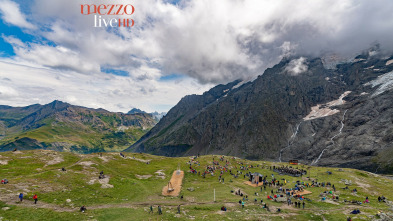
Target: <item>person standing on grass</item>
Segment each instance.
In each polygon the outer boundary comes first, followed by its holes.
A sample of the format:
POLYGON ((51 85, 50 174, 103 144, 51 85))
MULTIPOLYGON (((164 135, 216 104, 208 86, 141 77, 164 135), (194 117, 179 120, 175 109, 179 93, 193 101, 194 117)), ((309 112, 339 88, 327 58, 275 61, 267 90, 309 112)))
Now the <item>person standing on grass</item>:
POLYGON ((151 213, 155 213, 153 211, 153 207, 154 206, 150 205, 150 209, 149 214, 151 213))
POLYGON ((33 196, 34 204, 37 204, 38 198, 37 194, 36 194, 33 196))
POLYGON ((305 202, 303 200, 302 206, 303 204, 303 210, 305 207, 305 202))
POLYGON ((177 213, 180 214, 180 205, 178 205, 177 209, 177 213))
POLYGON ((158 206, 158 214, 161 215, 162 215, 162 213, 161 206, 158 206))
POLYGON ((243 200, 241 204, 242 206, 243 209, 245 204, 243 200))
POLYGON ((23 200, 23 193, 20 193, 19 196, 20 202, 24 201, 23 200))

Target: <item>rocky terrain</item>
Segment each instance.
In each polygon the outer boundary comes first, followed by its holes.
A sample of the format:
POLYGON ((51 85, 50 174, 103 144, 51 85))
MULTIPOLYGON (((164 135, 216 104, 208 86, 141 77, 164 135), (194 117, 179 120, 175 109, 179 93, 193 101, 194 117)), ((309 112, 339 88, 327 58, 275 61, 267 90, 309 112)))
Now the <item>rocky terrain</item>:
POLYGON ((0 106, 0 151, 10 151, 16 148, 20 150, 43 149, 49 149, 61 151, 70 151, 83 153, 122 150, 137 140, 157 122, 151 115, 142 113, 134 114, 113 113, 102 109, 93 109, 72 105, 59 101, 55 101, 45 105, 33 105, 25 107, 20 107, 0 106))
POLYGON ((152 117, 158 121, 164 116, 165 116, 166 112, 162 112, 160 113, 156 111, 151 113, 148 113, 144 111, 137 108, 135 108, 131 109, 128 113, 128 114, 132 114, 141 113, 146 114, 146 113, 151 115, 152 117))
POLYGON ((268 69, 254 81, 245 83, 239 80, 225 85, 219 85, 201 95, 192 95, 184 97, 157 125, 127 150, 135 152, 143 152, 168 156, 180 156, 200 154, 222 154, 244 157, 248 159, 262 159, 276 161, 287 161, 291 159, 297 159, 306 164, 326 166, 339 166, 357 168, 375 172, 388 173, 393 171, 391 160, 393 155, 393 107, 392 103, 393 87, 393 57, 367 52, 351 61, 339 64, 334 68, 317 58, 286 58, 272 68, 268 69))

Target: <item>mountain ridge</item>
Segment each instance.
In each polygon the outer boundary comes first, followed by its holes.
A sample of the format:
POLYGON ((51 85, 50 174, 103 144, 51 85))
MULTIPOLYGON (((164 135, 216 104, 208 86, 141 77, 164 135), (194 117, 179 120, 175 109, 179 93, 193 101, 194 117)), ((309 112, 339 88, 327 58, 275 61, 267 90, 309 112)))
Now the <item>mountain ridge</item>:
POLYGON ((157 121, 147 114, 133 114, 113 113, 103 109, 95 109, 72 105, 61 101, 56 100, 46 105, 33 105, 25 107, 16 107, 4 106, 0 107, 0 116, 1 130, 0 151, 8 151, 15 148, 22 149, 52 149, 62 151, 70 151, 86 153, 94 151, 118 151, 124 149, 126 146, 135 141, 153 126, 157 121))
MULTIPOLYGON (((350 150, 341 146, 345 143, 341 136, 347 137, 351 135, 347 128, 343 127, 343 133, 333 139, 338 139, 334 148, 329 147, 332 138, 340 127, 342 114, 348 108, 348 116, 353 116, 353 112, 362 106, 355 106, 363 101, 357 96, 364 92, 371 93, 375 90, 366 84, 384 74, 393 70, 393 65, 388 63, 393 57, 384 58, 367 55, 361 55, 351 62, 338 64, 335 69, 326 69, 321 59, 317 58, 300 59, 295 57, 285 58, 278 64, 268 69, 255 80, 242 85, 238 88, 233 88, 236 82, 215 87, 202 95, 193 95, 184 97, 162 120, 138 141, 127 149, 127 151, 149 153, 168 156, 180 156, 202 154, 216 154, 233 155, 250 159, 278 160, 281 150, 285 149, 284 160, 295 158, 307 164, 312 163, 328 145, 327 155, 322 154, 322 160, 317 163, 324 166, 338 165, 330 151, 337 151, 336 145, 340 149, 350 150), (347 90, 353 93, 342 99, 348 103, 336 107, 341 113, 305 122, 303 118, 311 112, 311 108, 340 98, 347 90), (313 129, 317 124, 326 134, 317 134, 319 139, 310 137, 304 131, 313 129), (304 61, 307 67, 302 73, 293 72, 293 63, 297 66, 299 60, 304 61), (301 121, 300 132, 293 141, 289 140, 294 134, 293 130, 301 121), (211 102, 204 106, 202 101, 210 101, 211 95, 218 91, 222 91, 211 102)), ((383 154, 386 148, 390 154, 389 144, 381 144, 380 150, 358 155, 354 152, 350 157, 345 152, 339 164, 373 171, 379 166, 379 171, 391 171, 388 162, 375 157, 375 153, 383 154)), ((386 134, 388 141, 392 123, 387 123, 383 128, 378 129, 378 133, 386 134)), ((370 143, 362 145, 352 141, 366 149, 374 149, 370 143)), ((368 140, 376 139, 375 134, 361 139, 368 140)), ((370 103, 383 97, 373 98, 366 96, 370 103)), ((392 112, 392 108, 386 107, 392 112)))

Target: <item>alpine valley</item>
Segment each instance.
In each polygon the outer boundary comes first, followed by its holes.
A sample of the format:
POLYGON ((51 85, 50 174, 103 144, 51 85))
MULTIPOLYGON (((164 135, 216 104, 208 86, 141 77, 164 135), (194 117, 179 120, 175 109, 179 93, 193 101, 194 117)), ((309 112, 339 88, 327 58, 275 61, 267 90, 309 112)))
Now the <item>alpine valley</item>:
POLYGON ((155 125, 157 121, 149 114, 139 113, 131 114, 115 113, 107 111, 103 109, 93 109, 72 105, 59 101, 55 101, 45 105, 38 104, 25 107, 20 107, 0 106, 0 151, 8 151, 16 149, 21 150, 44 149, 85 153, 112 151, 120 151, 136 141, 147 131, 155 125))

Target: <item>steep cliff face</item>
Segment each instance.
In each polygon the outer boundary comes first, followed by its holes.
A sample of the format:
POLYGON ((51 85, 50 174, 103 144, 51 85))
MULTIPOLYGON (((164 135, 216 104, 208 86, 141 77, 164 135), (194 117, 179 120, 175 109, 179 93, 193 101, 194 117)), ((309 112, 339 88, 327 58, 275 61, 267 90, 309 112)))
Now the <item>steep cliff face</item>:
POLYGON ((385 85, 383 89, 375 83, 368 83, 393 70, 393 64, 388 62, 393 58, 380 58, 363 55, 358 57, 352 62, 338 65, 336 69, 326 69, 320 59, 308 59, 300 58, 284 60, 272 68, 268 69, 254 81, 243 84, 239 81, 217 86, 202 95, 192 95, 184 97, 154 128, 128 149, 128 151, 143 152, 169 156, 176 156, 200 154, 220 154, 240 156, 252 159, 282 160, 297 159, 304 163, 331 166, 348 166, 371 170, 388 171, 386 161, 377 156, 391 151, 392 131, 392 115, 393 109, 389 87, 385 85), (301 67, 296 66, 299 61, 303 62, 301 67), (386 90, 376 95, 377 90, 386 90))
POLYGON ((393 153, 393 90, 393 74, 392 70, 391 59, 377 59, 367 58, 367 60, 361 60, 355 63, 338 66, 338 70, 343 74, 345 82, 350 93, 344 99, 344 103, 335 107, 339 112, 329 116, 308 120, 302 120, 298 129, 296 138, 291 141, 290 147, 286 149, 283 154, 283 159, 297 158, 315 165, 348 167, 364 169, 374 172, 388 173, 393 171, 392 161, 393 153))

